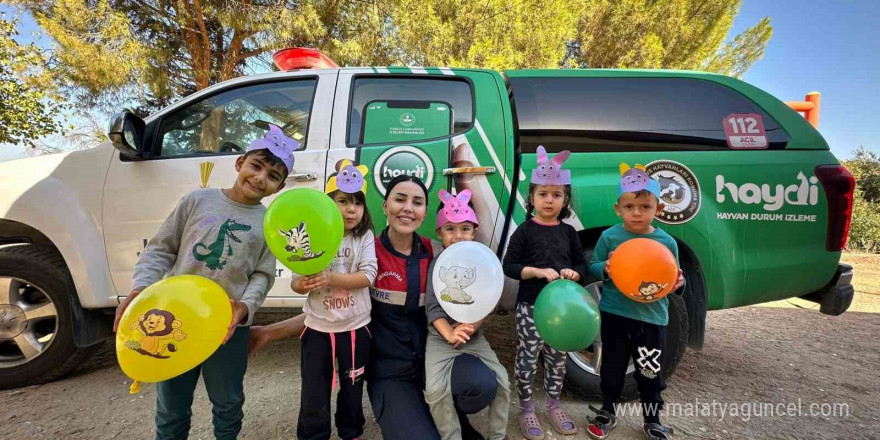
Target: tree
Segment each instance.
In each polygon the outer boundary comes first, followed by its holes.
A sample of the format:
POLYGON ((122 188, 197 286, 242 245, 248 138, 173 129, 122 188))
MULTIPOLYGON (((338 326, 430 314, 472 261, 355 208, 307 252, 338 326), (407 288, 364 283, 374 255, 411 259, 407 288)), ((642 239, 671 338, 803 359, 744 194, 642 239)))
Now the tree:
POLYGON ((853 208, 850 235, 847 247, 852 250, 874 253, 880 252, 880 157, 875 153, 870 151, 863 147, 860 147, 853 152, 853 158, 842 162, 853 175, 856 181, 856 190, 853 196, 853 208))
MULTIPOLYGON (((82 107, 101 107, 105 113, 126 103, 137 103, 139 113, 149 113, 195 91, 244 74, 272 70, 271 54, 277 49, 293 46, 318 47, 342 65, 427 65, 500 69, 578 67, 656 67, 709 70, 739 76, 761 56, 772 31, 768 18, 723 44, 742 0, 482 0, 478 2, 458 0, 248 0, 233 2, 225 0, 7 0, 30 11, 44 31, 58 43, 53 52, 53 74, 56 85, 82 107)), ((203 139, 216 139, 222 117, 218 111, 203 127, 203 139)), ((201 146, 211 151, 219 147, 208 141, 201 146)))
POLYGON ((741 0, 585 0, 575 39, 571 44, 568 61, 579 67, 604 68, 657 68, 703 70, 739 77, 761 57, 773 31, 768 18, 764 18, 725 45, 724 41, 740 8, 741 0))
POLYGON ((860 147, 853 151, 853 158, 842 162, 853 175, 857 183, 857 189, 866 201, 872 203, 880 203, 880 156, 864 147, 860 147))
POLYGON ((35 139, 58 132, 62 129, 62 121, 58 118, 61 105, 54 100, 55 96, 47 91, 40 79, 46 60, 38 47, 32 44, 22 45, 15 40, 18 35, 16 19, 8 20, 5 15, 0 15, 0 100, 3 104, 0 108, 0 143, 25 144, 32 145, 35 139))
POLYGON ((389 34, 397 50, 397 60, 403 64, 414 65, 491 68, 497 70, 516 68, 558 68, 565 55, 566 45, 575 35, 575 26, 583 8, 577 1, 555 0, 488 0, 484 1, 424 0, 417 2, 401 1, 390 13, 392 28, 389 34))

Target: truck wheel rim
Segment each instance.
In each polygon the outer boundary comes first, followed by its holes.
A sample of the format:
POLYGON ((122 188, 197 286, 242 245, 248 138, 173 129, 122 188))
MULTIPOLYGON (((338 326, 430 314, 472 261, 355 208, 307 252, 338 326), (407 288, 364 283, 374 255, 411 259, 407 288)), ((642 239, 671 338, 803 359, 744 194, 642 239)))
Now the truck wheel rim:
MULTIPOLYGON (((585 350, 574 352, 570 352, 569 355, 573 362, 582 370, 590 374, 599 376, 600 372, 602 360, 602 344, 600 339, 597 339, 596 342, 585 350)), ((629 374, 633 373, 635 370, 634 364, 630 358, 626 373, 629 374)))
POLYGON ((10 368, 30 362, 46 351, 54 339, 58 328, 58 313, 54 303, 44 290, 34 284, 22 279, 10 277, 0 277, 0 368, 10 368))

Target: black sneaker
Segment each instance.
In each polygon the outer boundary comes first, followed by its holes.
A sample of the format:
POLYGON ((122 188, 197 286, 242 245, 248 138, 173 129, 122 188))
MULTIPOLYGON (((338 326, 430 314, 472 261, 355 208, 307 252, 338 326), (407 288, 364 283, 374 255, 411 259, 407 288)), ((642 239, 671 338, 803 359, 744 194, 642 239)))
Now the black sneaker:
POLYGON ((674 430, 672 427, 662 425, 659 423, 645 423, 643 427, 643 431, 645 435, 648 440, 673 440, 674 430))

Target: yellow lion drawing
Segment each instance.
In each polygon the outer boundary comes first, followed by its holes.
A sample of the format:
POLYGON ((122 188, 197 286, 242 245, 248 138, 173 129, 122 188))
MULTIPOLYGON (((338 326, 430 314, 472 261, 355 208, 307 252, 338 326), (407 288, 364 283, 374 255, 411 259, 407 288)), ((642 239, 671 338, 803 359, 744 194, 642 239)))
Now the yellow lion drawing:
POLYGON ((182 322, 176 319, 172 313, 164 310, 152 309, 142 315, 138 316, 138 320, 130 324, 130 329, 139 331, 143 336, 139 341, 130 340, 125 343, 127 347, 140 353, 149 356, 162 359, 169 358, 166 353, 174 353, 178 349, 170 340, 181 341, 186 338, 186 334, 180 329, 182 322))

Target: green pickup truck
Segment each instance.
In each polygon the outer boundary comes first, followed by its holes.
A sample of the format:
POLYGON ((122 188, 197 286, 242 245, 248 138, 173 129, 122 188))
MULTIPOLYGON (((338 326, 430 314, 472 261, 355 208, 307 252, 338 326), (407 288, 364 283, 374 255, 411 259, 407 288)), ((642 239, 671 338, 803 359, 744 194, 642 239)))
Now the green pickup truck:
MULTIPOLYGON (((536 147, 543 144, 552 153, 570 149, 574 215, 565 220, 578 230, 588 255, 602 230, 620 221, 613 212, 620 162, 645 164, 647 172, 660 181, 665 209, 655 222, 678 240, 687 286, 683 295, 671 299, 665 373, 671 375, 687 347, 702 348, 707 312, 800 296, 820 303, 823 314, 842 314, 852 301, 852 268, 839 262, 848 234, 854 185, 852 175, 839 164, 816 129, 780 100, 740 80, 708 73, 658 70, 488 70, 447 68, 375 67, 300 69, 238 78, 204 89, 143 120, 128 112, 119 113, 110 124, 110 142, 89 150, 0 164, 0 346, 0 387, 7 388, 57 378, 91 354, 97 343, 110 335, 107 326, 112 310, 129 291, 132 269, 141 250, 182 195, 198 187, 232 185, 234 159, 272 123, 302 143, 286 188, 307 187, 321 190, 338 162, 345 158, 370 167, 368 208, 379 213, 386 183, 401 173, 419 175, 431 191, 471 189, 481 225, 477 238, 501 255, 514 228, 525 219, 526 177, 536 165, 536 147)), ((598 366, 601 361, 601 340, 569 358, 569 389, 598 396, 598 366)), ((265 308, 300 308, 305 299, 288 289, 290 272, 280 264, 265 308)), ((508 279, 500 312, 513 307, 516 283, 508 279)), ((433 219, 427 219, 420 233, 433 238, 433 219)), ((585 280, 589 291, 598 296, 600 283, 585 280)), ((381 216, 375 216, 377 229, 385 225, 381 216)))

